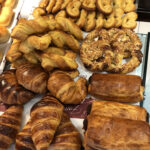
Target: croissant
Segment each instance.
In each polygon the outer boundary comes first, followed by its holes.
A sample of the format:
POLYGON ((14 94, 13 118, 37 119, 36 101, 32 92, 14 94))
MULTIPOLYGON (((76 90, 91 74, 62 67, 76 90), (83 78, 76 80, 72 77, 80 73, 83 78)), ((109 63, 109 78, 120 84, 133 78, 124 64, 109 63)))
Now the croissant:
POLYGON ((32 139, 37 150, 48 150, 48 148, 53 139, 53 138, 58 126, 59 126, 63 112, 63 105, 56 99, 49 94, 48 94, 42 98, 42 100, 35 104, 31 110, 31 127, 32 139))
MULTIPOLYGON (((69 56, 70 54, 68 56, 68 53, 64 54, 66 55, 62 55, 51 53, 44 53, 43 55, 42 53, 41 60, 42 60, 41 63, 42 66, 45 70, 50 71, 54 69, 54 68, 58 68, 62 70, 72 70, 77 69, 78 65, 75 60, 76 56, 75 58, 73 58, 69 56)), ((73 53, 74 56, 74 53, 73 52, 69 52, 69 53, 73 53)))
POLYGON ((48 30, 60 29, 60 27, 56 21, 55 19, 51 18, 48 16, 41 16, 43 17, 38 17, 34 19, 31 20, 21 19, 18 23, 14 28, 11 34, 11 37, 19 40, 23 41, 30 35, 36 33, 40 33, 44 32, 48 30))
POLYGON ((54 71, 50 76, 48 80, 48 89, 52 94, 53 95, 59 99, 59 100, 65 104, 78 104, 86 97, 87 93, 86 83, 86 79, 82 77, 79 78, 77 82, 74 82, 72 78, 66 73, 62 71, 54 71))
POLYGON ((52 39, 52 43, 58 47, 63 48, 65 46, 69 47, 71 49, 75 52, 79 52, 80 47, 80 43, 71 35, 64 33, 66 32, 60 31, 53 31, 49 32, 49 33, 52 39))
POLYGON ((31 92, 25 89, 21 86, 18 83, 16 78, 15 71, 13 70, 9 70, 7 71, 6 71, 0 75, 0 99, 3 103, 8 104, 23 104, 25 103, 34 97, 34 94, 31 92))
POLYGON ((36 150, 34 146, 34 144, 32 140, 31 127, 31 121, 29 120, 28 122, 22 130, 21 133, 20 131, 16 138, 16 141, 15 150, 36 150))
POLYGON ((20 42, 19 40, 13 39, 13 43, 11 45, 10 50, 9 48, 8 52, 6 56, 6 59, 11 62, 12 62, 16 60, 20 57, 22 56, 22 54, 19 50, 20 42))
POLYGON ((7 109, 0 117, 0 150, 7 150, 10 144, 12 144, 15 139, 17 134, 19 131, 21 123, 22 112, 23 110, 22 106, 18 105, 14 105, 16 106, 12 106, 7 109))
POLYGON ((49 45, 51 42, 51 38, 49 34, 46 34, 40 37, 38 36, 29 36, 25 41, 21 42, 20 46, 19 47, 19 51, 20 51, 26 54, 32 52, 34 49, 41 50, 47 49, 49 45))
POLYGON ((70 120, 69 116, 65 113, 63 113, 62 119, 60 124, 58 128, 52 143, 51 144, 49 148, 49 150, 67 150, 69 147, 69 150, 80 150, 81 146, 81 143, 80 134, 77 130, 73 125, 71 121, 70 120))
POLYGON ((65 31, 70 33, 76 37, 77 39, 82 40, 83 40, 83 35, 81 29, 73 22, 69 19, 64 17, 57 17, 56 20, 60 25, 63 29, 65 31))
POLYGON ((17 68, 16 73, 17 79, 19 84, 26 88, 27 89, 32 91, 36 93, 45 93, 47 89, 47 81, 48 77, 47 73, 45 73, 43 69, 38 65, 30 64, 28 63, 26 64, 21 65, 17 68))

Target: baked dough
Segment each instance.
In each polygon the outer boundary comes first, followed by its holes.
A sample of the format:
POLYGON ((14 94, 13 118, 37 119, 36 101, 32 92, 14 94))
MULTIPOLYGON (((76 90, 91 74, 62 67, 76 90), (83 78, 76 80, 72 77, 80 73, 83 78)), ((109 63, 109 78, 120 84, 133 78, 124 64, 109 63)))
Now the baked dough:
POLYGON ((0 43, 3 43, 8 41, 10 36, 10 34, 6 27, 2 26, 0 26, 0 43))

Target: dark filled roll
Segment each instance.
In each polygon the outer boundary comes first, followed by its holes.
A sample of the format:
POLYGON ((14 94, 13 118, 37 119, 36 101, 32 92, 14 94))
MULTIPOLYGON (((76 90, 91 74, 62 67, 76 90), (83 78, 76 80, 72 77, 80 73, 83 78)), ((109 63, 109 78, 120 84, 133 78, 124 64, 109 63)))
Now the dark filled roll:
POLYGON ((142 80, 141 81, 141 77, 135 75, 131 75, 113 74, 101 74, 95 73, 90 77, 89 81, 88 92, 92 95, 98 98, 105 100, 109 100, 121 102, 138 102, 143 100, 143 96, 144 88, 141 84, 142 80))
POLYGON ((17 79, 19 84, 20 84, 25 88, 32 91, 32 92, 39 93, 45 93, 47 90, 47 84, 48 76, 41 67, 40 65, 36 65, 27 63, 22 65, 21 65, 17 68, 16 73, 17 79))
POLYGON ((131 120, 127 119, 117 118, 106 117, 98 115, 89 115, 87 121, 88 119, 87 129, 85 133, 84 140, 84 144, 85 150, 149 150, 150 148, 150 126, 147 122, 143 121, 131 120))
POLYGON ((23 104, 27 102, 33 98, 35 94, 30 91, 26 89, 19 85, 16 78, 15 71, 13 70, 9 70, 7 71, 6 71, 0 75, 0 101, 4 102, 3 103, 12 105, 13 104, 23 104))
POLYGON ((16 106, 12 106, 7 109, 0 117, 0 150, 7 150, 9 148, 10 144, 12 144, 15 140, 17 134, 18 134, 21 124, 22 113, 23 109, 22 106, 18 105, 14 105, 16 106))
POLYGON ((63 106, 58 100, 49 94, 48 94, 42 98, 42 100, 37 103, 32 107, 31 112, 31 129, 32 139, 36 148, 36 150, 47 150, 53 139, 57 129, 61 121, 62 116, 64 107, 63 106))

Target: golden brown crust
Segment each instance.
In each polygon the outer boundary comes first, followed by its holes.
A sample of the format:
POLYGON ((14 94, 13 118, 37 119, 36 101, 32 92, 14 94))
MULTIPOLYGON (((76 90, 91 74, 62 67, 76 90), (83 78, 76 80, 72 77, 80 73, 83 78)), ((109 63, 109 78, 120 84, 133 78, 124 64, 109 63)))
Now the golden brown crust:
POLYGON ((46 8, 49 3, 49 0, 41 0, 40 4, 39 5, 40 9, 41 8, 47 9, 46 8))
POLYGON ((3 26, 0 26, 0 43, 4 43, 8 41, 10 37, 10 34, 7 28, 3 26))
POLYGON ((61 8, 61 6, 63 2, 63 0, 56 0, 56 2, 53 8, 52 9, 52 13, 54 13, 58 12, 61 8))
POLYGON ((93 1, 89 0, 83 0, 82 4, 82 8, 83 8, 89 11, 89 10, 92 11, 90 10, 95 10, 96 8, 96 0, 91 0, 93 1))
POLYGON ((56 0, 49 0, 49 3, 47 7, 46 6, 46 11, 49 13, 51 13, 53 8, 56 3, 56 0))
POLYGON ((73 125, 71 121, 70 120, 69 116, 65 113, 63 113, 62 119, 59 127, 58 128, 52 143, 51 144, 49 148, 49 150, 67 150, 69 148, 71 150, 80 150, 81 146, 81 143, 80 134, 77 130, 73 125))
POLYGON ((49 79, 48 80, 48 87, 49 91, 61 101, 65 104, 78 104, 85 98, 87 93, 86 88, 86 79, 81 77, 79 78, 77 82, 74 82, 72 78, 66 73, 62 71, 57 71, 53 73, 52 73, 49 79))
POLYGON ((23 104, 27 102, 34 97, 34 94, 31 92, 25 89, 21 86, 18 83, 16 78, 15 71, 13 70, 9 70, 7 71, 6 71, 0 75, 0 98, 3 103, 8 104, 23 104))
POLYGON ((139 121, 126 119, 117 118, 113 118, 95 115, 91 115, 89 116, 88 117, 88 127, 86 133, 85 132, 84 145, 85 147, 89 147, 92 149, 103 149, 108 150, 112 149, 133 150, 141 149, 145 150, 149 150, 150 144, 150 127, 148 123, 143 121, 139 121))
POLYGON ((61 6, 61 9, 65 9, 66 8, 68 4, 71 0, 64 0, 64 1, 61 6))
POLYGON ((90 115, 97 115, 109 117, 122 118, 134 120, 137 120, 146 121, 147 115, 147 113, 145 109, 141 107, 134 105, 124 104, 116 102, 104 101, 98 100, 100 101, 96 100, 92 102, 92 105, 90 115))
POLYGON ((99 29, 103 27, 104 23, 104 15, 101 13, 97 13, 96 19, 97 17, 96 22, 96 29, 99 29))
POLYGON ((21 121, 22 115, 23 107, 19 105, 14 105, 16 106, 12 106, 7 109, 0 117, 0 148, 1 150, 5 150, 9 148, 10 144, 12 144, 15 140, 16 136, 18 133, 21 125, 21 121))
POLYGON ((27 89, 32 91, 36 93, 45 93, 47 90, 47 80, 48 76, 44 71, 39 65, 30 64, 28 63, 29 64, 24 64, 18 67, 16 71, 16 74, 19 85, 20 84, 27 89))
POLYGON ((45 15, 46 13, 45 9, 38 7, 34 9, 33 12, 33 17, 35 18, 45 15))
POLYGON ((5 0, 3 4, 3 6, 13 8, 15 5, 16 4, 16 0, 5 0))
POLYGON ((62 17, 66 18, 66 11, 64 10, 59 11, 55 16, 56 21, 58 17, 62 17))
POLYGON ((124 0, 122 3, 122 8, 124 9, 125 13, 127 13, 132 12, 136 10, 136 5, 134 3, 135 0, 124 0))
POLYGON ((80 15, 80 11, 81 3, 79 0, 73 0, 70 2, 69 3, 66 8, 66 11, 69 16, 75 18, 79 16, 80 15))
POLYGON ((98 74, 94 73, 91 77, 90 79, 90 83, 88 88, 88 92, 92 95, 97 97, 98 98, 106 100, 109 100, 121 102, 138 102, 143 100, 143 94, 142 94, 144 91, 141 85, 141 78, 138 76, 132 75, 128 75, 110 74, 98 74))
POLYGON ((32 107, 31 112, 31 127, 32 139, 37 150, 39 150, 48 149, 48 148, 52 141, 55 133, 61 121, 62 116, 64 107, 62 106, 64 105, 60 104, 58 100, 53 97, 49 94, 48 94, 42 98, 42 100, 37 103, 32 107))

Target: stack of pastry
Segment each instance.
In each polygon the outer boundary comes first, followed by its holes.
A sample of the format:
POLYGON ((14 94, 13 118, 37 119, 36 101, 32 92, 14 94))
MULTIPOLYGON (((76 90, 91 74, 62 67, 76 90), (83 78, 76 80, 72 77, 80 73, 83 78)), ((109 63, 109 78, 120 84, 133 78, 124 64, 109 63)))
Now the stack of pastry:
POLYGON ((115 150, 121 149, 122 150, 149 150, 150 148, 150 126, 146 121, 146 113, 145 109, 138 106, 134 106, 115 102, 97 101, 94 101, 91 107, 91 111, 87 118, 88 119, 84 121, 84 126, 86 131, 84 137, 84 144, 85 150, 92 150, 94 149, 99 150, 103 149, 108 150, 112 149, 115 150))
POLYGON ((61 15, 62 16, 66 18, 69 18, 74 22, 82 29, 87 32, 95 29, 104 27, 105 28, 120 27, 124 28, 133 29, 136 27, 137 23, 136 24, 137 15, 134 11, 136 10, 136 7, 134 3, 134 0, 42 0, 38 8, 37 8, 33 11, 33 15, 36 17, 40 15, 52 14, 56 17, 61 15))

